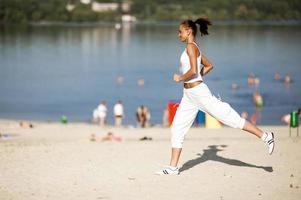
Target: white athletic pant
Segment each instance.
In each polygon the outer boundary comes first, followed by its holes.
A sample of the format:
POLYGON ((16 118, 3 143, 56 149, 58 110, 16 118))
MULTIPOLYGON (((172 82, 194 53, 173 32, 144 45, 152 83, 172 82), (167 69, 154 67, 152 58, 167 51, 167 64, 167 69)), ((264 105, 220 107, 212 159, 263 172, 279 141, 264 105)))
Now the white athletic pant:
POLYGON ((185 136, 192 125, 194 121, 199 110, 200 110, 209 114, 224 124, 234 128, 238 128, 243 129, 245 123, 245 119, 241 118, 239 114, 227 103, 223 102, 212 95, 209 89, 205 83, 202 83, 194 87, 187 89, 183 88, 183 96, 174 118, 171 129, 172 136, 171 139, 172 148, 182 148, 183 143, 185 136))

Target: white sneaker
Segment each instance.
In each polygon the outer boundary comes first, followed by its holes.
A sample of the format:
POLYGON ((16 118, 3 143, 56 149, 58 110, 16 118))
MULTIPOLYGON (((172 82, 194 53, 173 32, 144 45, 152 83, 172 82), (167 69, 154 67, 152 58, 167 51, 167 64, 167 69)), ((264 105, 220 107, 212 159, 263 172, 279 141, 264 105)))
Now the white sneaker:
POLYGON ((163 169, 154 173, 157 175, 178 175, 179 173, 179 169, 178 167, 174 167, 168 166, 163 169))
POLYGON ((264 140, 264 141, 268 146, 268 151, 270 155, 273 153, 274 147, 275 145, 274 140, 274 136, 273 132, 266 132, 266 136, 264 140))

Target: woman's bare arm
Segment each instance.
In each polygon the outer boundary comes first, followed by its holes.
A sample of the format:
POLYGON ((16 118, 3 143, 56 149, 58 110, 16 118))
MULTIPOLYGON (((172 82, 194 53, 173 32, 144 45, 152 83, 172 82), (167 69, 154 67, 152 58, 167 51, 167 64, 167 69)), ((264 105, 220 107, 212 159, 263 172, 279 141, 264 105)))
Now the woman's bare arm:
POLYGON ((203 66, 200 73, 201 73, 202 76, 204 76, 208 73, 213 69, 213 65, 207 58, 203 53, 202 56, 201 63, 203 66))

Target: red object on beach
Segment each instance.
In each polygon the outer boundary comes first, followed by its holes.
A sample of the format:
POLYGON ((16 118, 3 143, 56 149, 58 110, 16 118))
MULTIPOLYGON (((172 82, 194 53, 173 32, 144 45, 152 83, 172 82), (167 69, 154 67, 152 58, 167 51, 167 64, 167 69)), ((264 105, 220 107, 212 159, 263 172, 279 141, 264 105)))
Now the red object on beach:
POLYGON ((168 119, 169 125, 170 127, 172 123, 178 107, 179 106, 179 102, 174 101, 170 101, 168 104, 168 119))
POLYGON ((251 122, 254 124, 256 124, 257 119, 257 115, 254 113, 251 117, 251 122))

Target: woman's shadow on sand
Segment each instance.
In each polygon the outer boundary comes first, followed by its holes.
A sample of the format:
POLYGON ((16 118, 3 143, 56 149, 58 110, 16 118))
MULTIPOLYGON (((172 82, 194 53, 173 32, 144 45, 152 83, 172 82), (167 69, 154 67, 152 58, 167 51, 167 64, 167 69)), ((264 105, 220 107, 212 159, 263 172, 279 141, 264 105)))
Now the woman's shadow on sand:
POLYGON ((228 147, 226 146, 228 145, 211 145, 207 147, 209 148, 207 149, 205 149, 203 154, 197 153, 198 157, 192 160, 190 160, 183 164, 183 166, 178 170, 181 172, 182 172, 191 168, 199 164, 210 160, 211 161, 215 161, 220 162, 231 165, 235 166, 246 167, 259 168, 264 170, 268 172, 272 172, 274 168, 270 167, 259 166, 243 162, 239 160, 226 158, 222 157, 218 155, 217 154, 218 151, 223 151, 223 149, 219 149, 218 148, 219 146, 222 148, 228 147))

